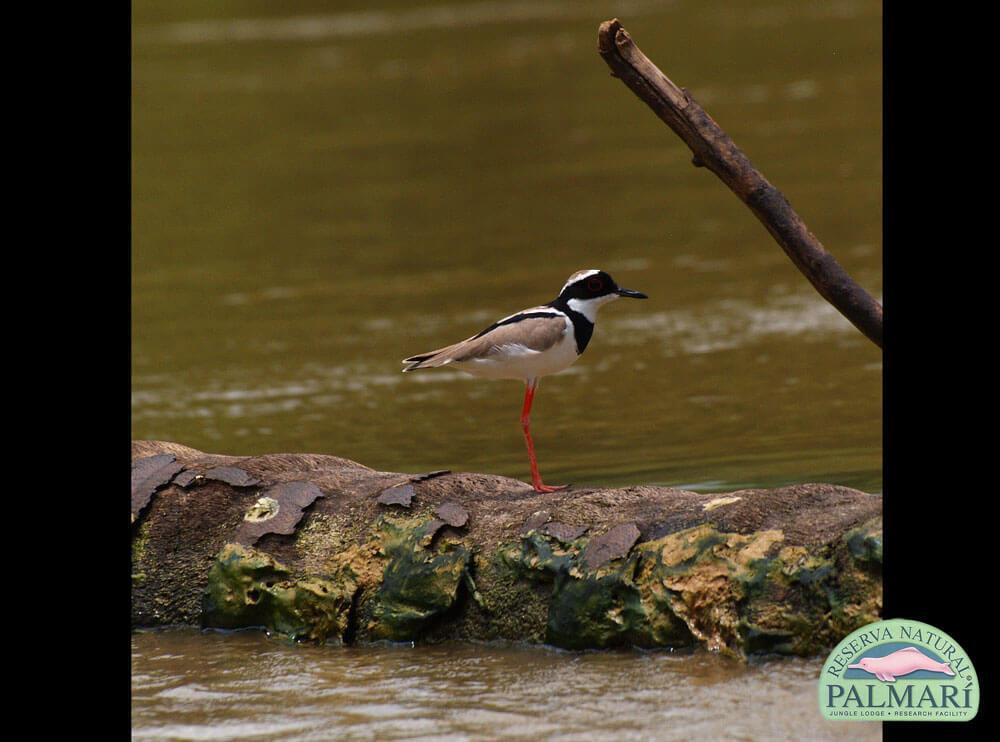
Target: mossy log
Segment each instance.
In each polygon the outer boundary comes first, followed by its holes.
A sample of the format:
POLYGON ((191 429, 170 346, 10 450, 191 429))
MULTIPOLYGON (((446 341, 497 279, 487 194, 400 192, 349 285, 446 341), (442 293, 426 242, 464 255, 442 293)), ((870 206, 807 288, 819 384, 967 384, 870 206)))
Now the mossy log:
POLYGON ((650 486, 537 493, 520 481, 484 474, 440 472, 418 475, 379 472, 343 458, 322 455, 282 454, 245 457, 210 455, 171 442, 133 442, 132 495, 132 624, 137 627, 189 624, 220 628, 260 627, 297 640, 360 643, 373 641, 518 640, 574 648, 702 646, 739 656, 762 652, 809 655, 823 652, 853 630, 880 617, 882 592, 881 497, 823 483, 707 494, 650 486))

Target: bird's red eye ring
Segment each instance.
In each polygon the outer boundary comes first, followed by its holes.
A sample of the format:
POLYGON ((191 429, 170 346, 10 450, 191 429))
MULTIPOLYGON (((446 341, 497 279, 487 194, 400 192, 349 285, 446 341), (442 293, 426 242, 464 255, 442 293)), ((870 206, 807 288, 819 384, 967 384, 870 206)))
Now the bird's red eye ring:
POLYGON ((598 277, 592 277, 588 280, 587 285, 588 289, 593 292, 598 292, 602 290, 604 286, 603 280, 598 277))

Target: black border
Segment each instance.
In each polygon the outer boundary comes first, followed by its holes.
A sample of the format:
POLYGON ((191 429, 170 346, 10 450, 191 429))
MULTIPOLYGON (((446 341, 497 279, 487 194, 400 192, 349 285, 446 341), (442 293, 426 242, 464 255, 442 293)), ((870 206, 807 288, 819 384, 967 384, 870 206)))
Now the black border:
POLYGON ((990 393, 995 384, 989 345, 994 288, 986 283, 992 276, 981 259, 991 249, 993 205, 988 181, 984 183, 983 142, 993 138, 984 107, 992 104, 992 86, 976 78, 977 69, 995 62, 974 58, 996 44, 976 38, 976 16, 942 5, 923 11, 903 3, 884 4, 884 301, 885 305, 884 392, 884 618, 911 618, 937 627, 954 638, 973 661, 980 683, 980 709, 972 722, 886 722, 883 726, 885 741, 921 738, 980 739, 994 718, 987 651, 995 629, 983 629, 991 615, 996 517, 991 514, 994 452, 990 393))

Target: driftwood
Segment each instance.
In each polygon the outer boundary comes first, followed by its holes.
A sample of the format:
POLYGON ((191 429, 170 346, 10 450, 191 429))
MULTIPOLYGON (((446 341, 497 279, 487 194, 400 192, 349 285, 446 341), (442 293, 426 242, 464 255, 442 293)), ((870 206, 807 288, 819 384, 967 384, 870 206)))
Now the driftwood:
POLYGON ((298 640, 362 643, 371 641, 508 640, 543 642, 567 648, 703 646, 740 656, 761 651, 808 655, 824 651, 854 629, 878 619, 881 608, 881 498, 836 485, 812 484, 711 495, 651 486, 535 493, 527 483, 487 474, 439 472, 417 475, 380 472, 334 456, 287 454, 241 457, 210 455, 171 442, 133 442, 132 497, 132 622, 135 627, 191 624, 221 628, 261 627, 298 640))
POLYGON ((612 71, 678 135, 694 153, 693 164, 698 167, 705 167, 721 179, 755 214, 793 262, 822 296, 881 349, 883 342, 883 312, 881 304, 855 282, 809 230, 781 192, 762 175, 731 139, 685 89, 678 87, 643 54, 616 18, 602 23, 599 28, 599 52, 612 71))

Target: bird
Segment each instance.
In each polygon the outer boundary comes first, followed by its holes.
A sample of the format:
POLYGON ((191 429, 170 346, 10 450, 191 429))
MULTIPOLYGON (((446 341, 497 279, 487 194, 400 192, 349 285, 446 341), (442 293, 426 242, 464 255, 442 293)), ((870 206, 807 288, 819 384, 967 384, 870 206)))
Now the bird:
POLYGON ((597 269, 585 269, 573 273, 565 283, 556 298, 546 304, 525 309, 498 320, 480 332, 460 342, 404 359, 403 373, 423 369, 451 366, 478 377, 497 379, 524 379, 525 393, 520 422, 527 446, 534 491, 544 493, 553 492, 569 487, 545 485, 540 474, 530 430, 530 412, 540 377, 562 371, 575 362, 588 346, 593 334, 598 310, 603 305, 620 298, 647 299, 647 295, 639 291, 621 288, 607 272, 597 269))

